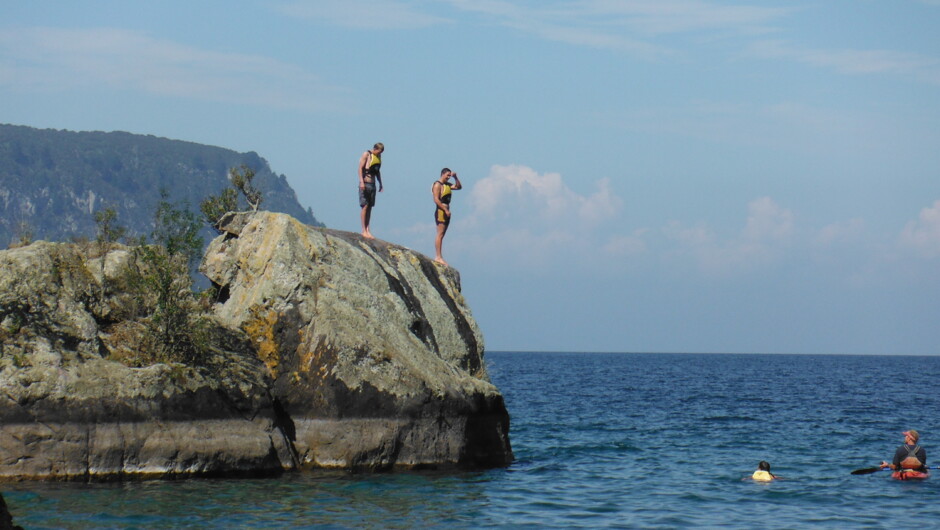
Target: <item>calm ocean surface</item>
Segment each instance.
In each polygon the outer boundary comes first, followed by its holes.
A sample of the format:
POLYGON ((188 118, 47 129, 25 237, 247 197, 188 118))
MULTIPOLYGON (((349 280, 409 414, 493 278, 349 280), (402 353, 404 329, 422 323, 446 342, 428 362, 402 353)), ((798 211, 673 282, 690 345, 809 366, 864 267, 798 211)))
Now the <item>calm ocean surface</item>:
POLYGON ((490 375, 505 397, 512 421, 511 439, 517 460, 509 469, 453 474, 404 473, 373 475, 338 473, 300 473, 264 480, 197 480, 111 484, 0 484, 16 522, 27 528, 267 528, 278 527, 387 528, 570 527, 887 528, 940 525, 940 469, 927 482, 893 482, 885 472, 853 477, 849 472, 890 458, 905 428, 919 429, 932 466, 940 461, 940 357, 523 353, 487 353, 490 375), (770 461, 773 471, 787 479, 765 485, 746 480, 761 459, 770 461))

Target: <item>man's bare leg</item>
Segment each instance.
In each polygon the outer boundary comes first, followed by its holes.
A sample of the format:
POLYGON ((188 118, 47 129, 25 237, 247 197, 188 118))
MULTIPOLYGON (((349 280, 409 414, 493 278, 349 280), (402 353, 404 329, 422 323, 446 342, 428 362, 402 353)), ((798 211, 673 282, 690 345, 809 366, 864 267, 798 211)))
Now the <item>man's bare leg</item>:
POLYGON ((447 225, 443 223, 437 223, 437 234, 436 238, 435 245, 436 256, 434 261, 441 264, 446 266, 449 264, 442 258, 442 244, 444 236, 447 230, 447 225))
POLYGON ((371 218, 371 206, 367 205, 361 209, 362 232, 361 235, 367 239, 375 239, 373 235, 371 234, 369 226, 371 218))

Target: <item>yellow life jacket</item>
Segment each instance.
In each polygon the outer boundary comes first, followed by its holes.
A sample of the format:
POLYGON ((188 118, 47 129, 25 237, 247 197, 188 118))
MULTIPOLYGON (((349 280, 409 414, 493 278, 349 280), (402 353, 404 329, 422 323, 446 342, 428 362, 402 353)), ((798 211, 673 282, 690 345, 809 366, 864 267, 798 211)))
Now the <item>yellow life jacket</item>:
POLYGON ((767 471, 761 470, 756 470, 752 475, 752 479, 756 481, 772 481, 774 478, 772 474, 767 471))
POLYGON ((369 177, 373 177, 373 178, 379 174, 381 165, 381 160, 380 156, 375 154, 370 151, 366 151, 369 153, 370 157, 364 168, 363 175, 369 177))
POLYGON ((451 195, 452 189, 450 184, 442 184, 439 197, 442 203, 449 204, 451 200, 451 195))

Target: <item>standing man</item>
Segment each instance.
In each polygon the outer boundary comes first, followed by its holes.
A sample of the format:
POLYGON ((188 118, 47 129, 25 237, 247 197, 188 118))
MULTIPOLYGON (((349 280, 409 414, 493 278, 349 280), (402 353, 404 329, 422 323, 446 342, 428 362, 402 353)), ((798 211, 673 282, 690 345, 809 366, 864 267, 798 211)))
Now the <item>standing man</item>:
POLYGON ((435 219, 437 230, 435 249, 436 254, 435 261, 444 265, 448 265, 442 256, 442 243, 451 219, 450 205, 451 199, 451 192, 463 188, 456 173, 447 168, 442 169, 440 178, 433 183, 432 188, 432 194, 436 206, 435 219), (452 186, 449 178, 454 178, 454 183, 452 186))
POLYGON ((360 159, 358 170, 359 194, 359 202, 361 209, 362 236, 367 239, 375 239, 370 230, 371 211, 375 204, 376 192, 375 182, 378 181, 378 192, 384 191, 380 174, 381 160, 380 156, 384 151, 384 145, 380 142, 375 144, 373 148, 364 152, 360 159))
POLYGON ((905 443, 898 447, 891 463, 883 461, 880 466, 882 468, 890 467, 894 472, 892 477, 903 480, 909 478, 925 478, 928 473, 926 451, 918 445, 919 435, 917 431, 912 429, 902 433, 905 439, 905 443))

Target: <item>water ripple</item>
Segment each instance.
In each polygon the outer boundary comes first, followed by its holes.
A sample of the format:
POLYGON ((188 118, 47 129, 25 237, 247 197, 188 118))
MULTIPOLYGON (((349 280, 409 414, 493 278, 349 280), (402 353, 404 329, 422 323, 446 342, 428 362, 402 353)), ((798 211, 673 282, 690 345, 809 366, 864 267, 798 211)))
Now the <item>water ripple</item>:
POLYGON ((615 527, 642 528, 716 527, 735 528, 871 528, 919 525, 940 516, 940 479, 917 483, 893 482, 885 472, 851 477, 850 470, 869 466, 891 455, 903 428, 918 427, 928 448, 940 448, 940 421, 931 412, 940 409, 940 358, 829 356, 555 354, 489 354, 490 374, 504 395, 512 420, 511 440, 518 459, 510 468, 465 474, 405 473, 370 475, 312 471, 263 480, 191 480, 97 485, 28 483, 7 485, 4 494, 18 523, 28 528, 581 528, 615 527), (784 480, 757 484, 748 478, 759 460, 767 460, 784 480), (911 374, 902 392, 879 375, 888 363, 899 373, 911 374))

